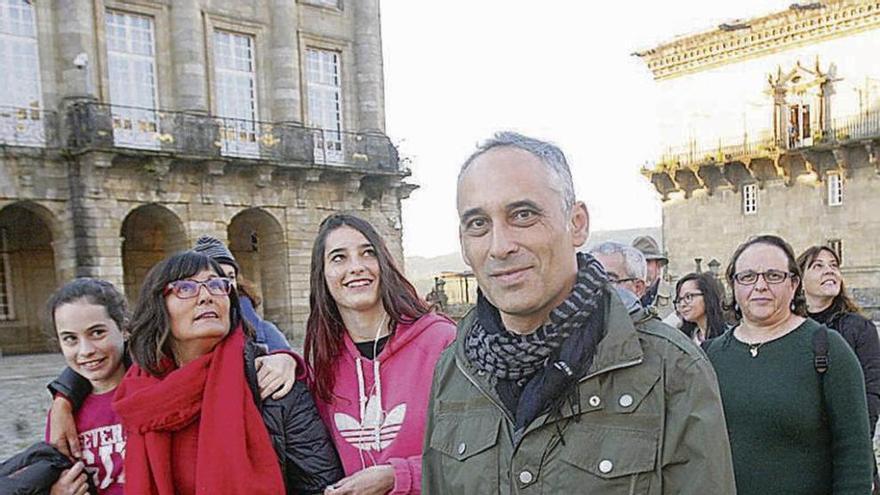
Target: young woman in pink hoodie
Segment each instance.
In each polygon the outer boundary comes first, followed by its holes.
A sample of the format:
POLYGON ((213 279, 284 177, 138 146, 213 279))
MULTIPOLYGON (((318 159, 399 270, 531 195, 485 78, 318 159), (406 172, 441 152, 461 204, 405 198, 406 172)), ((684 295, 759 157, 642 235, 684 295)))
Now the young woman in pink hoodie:
POLYGON ((310 313, 305 340, 305 353, 312 376, 311 382, 318 410, 332 436, 347 477, 326 490, 326 494, 420 494, 421 476, 421 457, 427 408, 434 366, 442 351, 454 340, 456 326, 446 317, 433 313, 398 269, 383 240, 369 223, 351 215, 335 214, 323 220, 313 247, 311 269, 310 313))

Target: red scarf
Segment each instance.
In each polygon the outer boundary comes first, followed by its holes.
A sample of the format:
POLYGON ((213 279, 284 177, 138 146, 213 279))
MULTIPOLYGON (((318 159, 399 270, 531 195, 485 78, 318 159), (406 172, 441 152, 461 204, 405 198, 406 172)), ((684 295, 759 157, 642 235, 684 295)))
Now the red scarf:
POLYGON ((126 493, 150 495, 175 495, 172 471, 172 434, 198 420, 198 454, 195 460, 197 494, 284 494, 285 489, 277 456, 272 446, 267 430, 245 378, 244 361, 244 335, 239 326, 210 352, 158 379, 133 364, 117 389, 113 405, 128 432, 125 460, 126 493))

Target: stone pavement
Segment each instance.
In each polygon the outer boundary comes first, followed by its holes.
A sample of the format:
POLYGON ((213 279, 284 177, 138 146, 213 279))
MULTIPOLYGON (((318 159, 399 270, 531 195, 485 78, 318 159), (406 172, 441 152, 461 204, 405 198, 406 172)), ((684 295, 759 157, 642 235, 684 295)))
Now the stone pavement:
POLYGON ((46 415, 51 399, 44 386, 64 368, 64 359, 60 353, 42 354, 0 357, 0 461, 4 460, 35 442, 44 439, 46 415))

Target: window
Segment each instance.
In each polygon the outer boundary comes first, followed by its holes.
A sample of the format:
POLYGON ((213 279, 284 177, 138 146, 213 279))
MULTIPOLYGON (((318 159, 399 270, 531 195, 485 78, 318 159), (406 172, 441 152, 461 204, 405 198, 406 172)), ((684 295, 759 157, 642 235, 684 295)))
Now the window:
POLYGON ((315 162, 320 163, 341 163, 343 159, 342 130, 342 97, 340 79, 340 54, 334 51, 314 49, 309 48, 306 52, 306 69, 308 104, 308 125, 316 129, 315 138, 315 162))
POLYGON ((827 174, 827 183, 828 205, 831 206, 839 206, 843 204, 843 183, 841 175, 835 172, 827 174))
POLYGON ((30 2, 23 0, 0 0, 0 82, 0 87, 4 88, 0 93, 0 144, 8 144, 26 146, 45 146, 44 116, 42 109, 37 33, 33 6, 30 2))
POLYGON ((154 149, 160 146, 158 138, 158 115, 156 109, 157 96, 154 36, 153 20, 149 17, 118 12, 107 11, 105 18, 110 96, 113 117, 114 141, 116 145, 135 148, 154 149))
POLYGON ((743 213, 747 215, 756 214, 757 210, 757 184, 748 184, 743 186, 742 192, 743 192, 742 199, 743 203, 743 213))
POLYGON ((5 228, 0 228, 0 321, 7 321, 15 319, 12 295, 12 287, 9 254, 7 248, 7 232, 5 228))
POLYGON ((254 37, 220 30, 215 30, 214 35, 214 63, 216 110, 221 120, 222 154, 233 156, 259 156, 259 148, 257 134, 258 107, 257 106, 254 37))
POLYGON ((834 251, 840 261, 841 266, 844 263, 842 243, 842 239, 831 239, 827 241, 827 246, 833 251, 834 251))

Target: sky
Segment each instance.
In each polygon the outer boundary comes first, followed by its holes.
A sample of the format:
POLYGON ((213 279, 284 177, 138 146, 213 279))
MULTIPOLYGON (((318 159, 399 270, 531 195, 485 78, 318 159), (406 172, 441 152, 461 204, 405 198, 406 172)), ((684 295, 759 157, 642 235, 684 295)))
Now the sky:
POLYGON ((418 0, 381 0, 387 131, 413 175, 407 180, 420 186, 403 204, 403 243, 405 255, 433 257, 458 251, 458 223, 455 205, 455 186, 458 169, 477 144, 499 130, 512 130, 557 143, 568 156, 578 197, 586 202, 591 216, 591 230, 612 230, 661 225, 660 197, 639 169, 656 158, 658 149, 656 114, 657 88, 649 70, 632 52, 671 40, 678 35, 704 31, 736 18, 749 18, 787 9, 793 0, 699 0, 585 2, 580 0, 449 0, 437 3, 418 0))

